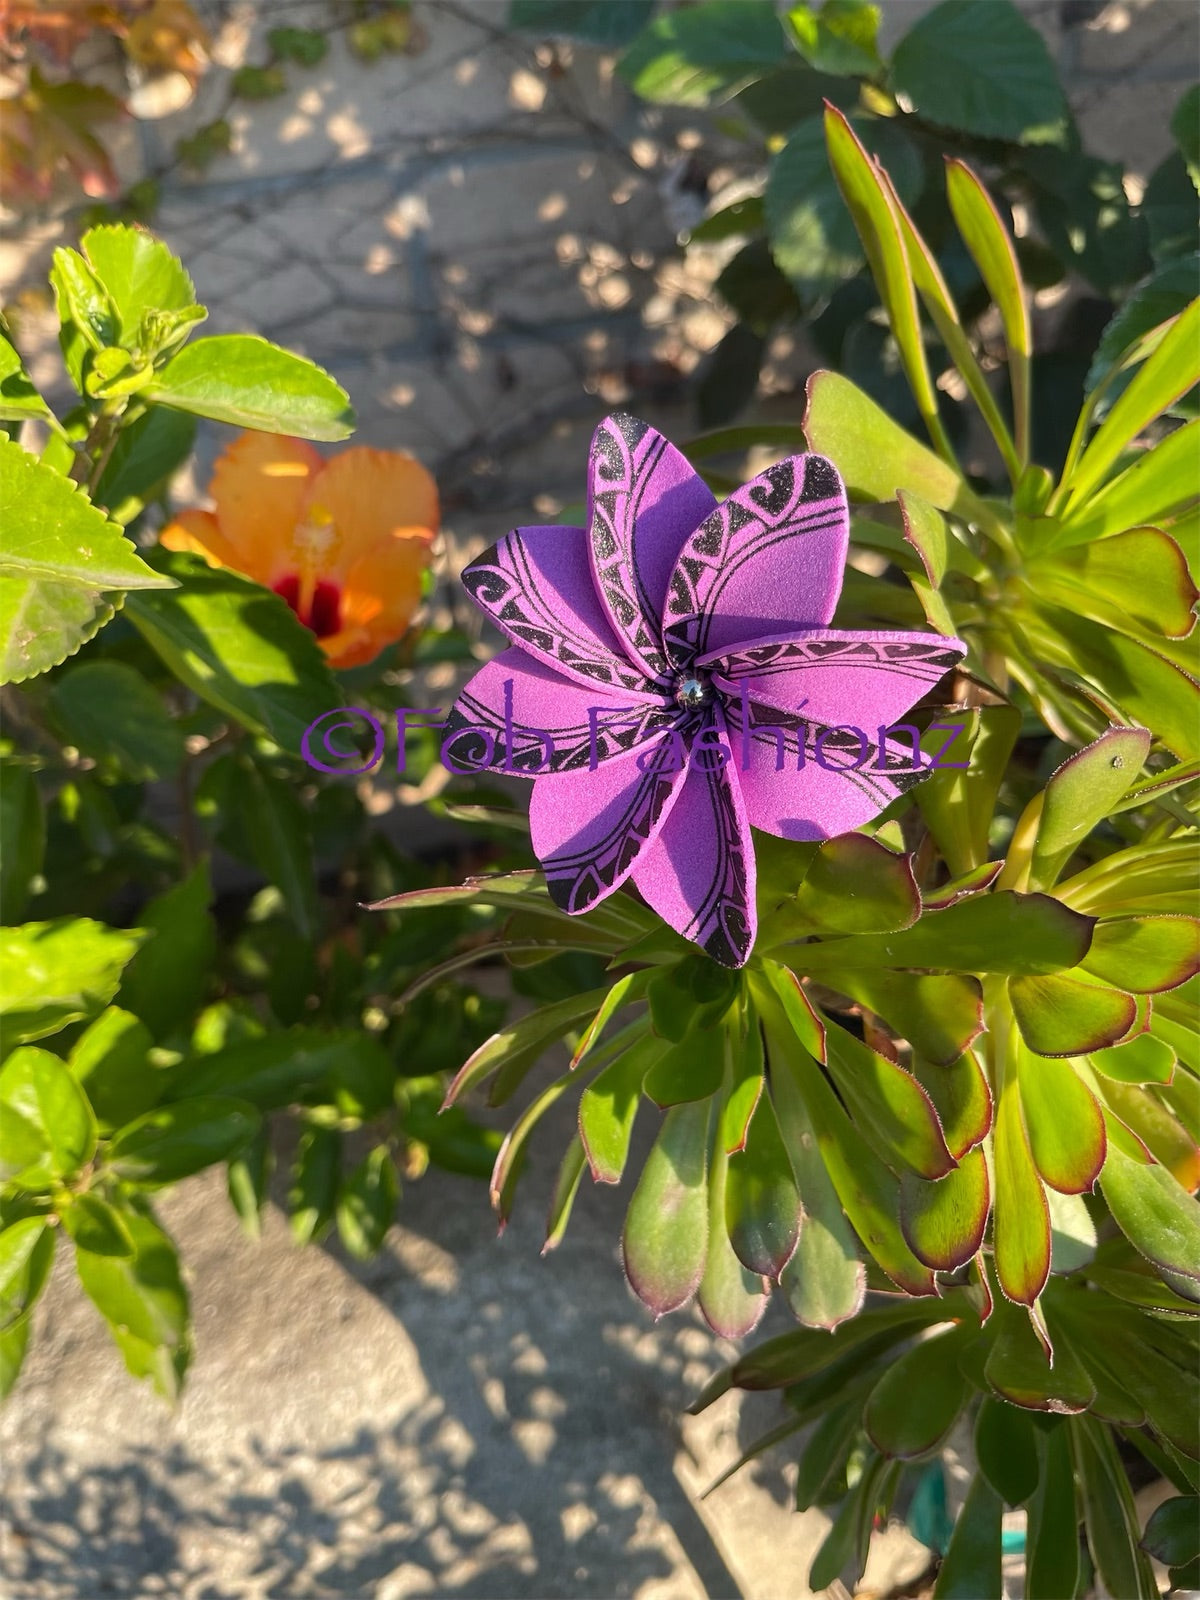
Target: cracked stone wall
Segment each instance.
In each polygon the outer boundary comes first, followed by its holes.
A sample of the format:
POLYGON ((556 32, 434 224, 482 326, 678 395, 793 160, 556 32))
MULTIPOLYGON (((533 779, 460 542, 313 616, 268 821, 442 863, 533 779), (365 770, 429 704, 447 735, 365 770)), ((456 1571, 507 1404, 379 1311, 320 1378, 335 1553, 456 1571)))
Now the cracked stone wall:
MULTIPOLYGON (((193 101, 173 111, 170 90, 135 90, 140 110, 154 114, 119 131, 118 165, 126 180, 157 174, 163 194, 154 224, 185 260, 211 313, 210 330, 253 329, 302 350, 332 370, 353 394, 363 443, 411 448, 439 474, 450 525, 553 514, 578 496, 584 441, 595 419, 612 404, 634 405, 664 424, 690 425, 683 390, 688 372, 717 342, 730 320, 709 293, 722 255, 680 254, 675 239, 711 195, 740 179, 745 155, 704 117, 641 106, 625 91, 604 54, 506 33, 507 0, 445 0, 413 6, 417 49, 365 66, 350 55, 328 0, 196 0, 213 33, 215 64, 193 101), (330 51, 316 69, 288 66, 288 93, 274 100, 229 102, 228 68, 265 59, 265 32, 282 23, 328 30, 330 51), (199 177, 175 158, 177 140, 227 114, 234 145, 199 177)), ((1169 148, 1168 117, 1196 67, 1198 16, 1190 0, 1025 0, 1024 8, 1056 52, 1090 148, 1128 163, 1136 186, 1169 148)), ((53 243, 71 231, 61 217, 10 224, 0 250, 0 291, 36 283, 53 243)), ((48 315, 16 300, 25 342, 42 347, 35 375, 52 386, 61 381, 48 315)), ((895 39, 934 0, 884 0, 884 39, 895 39)), ((798 375, 785 340, 766 388, 788 388, 798 375)), ((203 439, 197 476, 202 489, 217 433, 203 439)))

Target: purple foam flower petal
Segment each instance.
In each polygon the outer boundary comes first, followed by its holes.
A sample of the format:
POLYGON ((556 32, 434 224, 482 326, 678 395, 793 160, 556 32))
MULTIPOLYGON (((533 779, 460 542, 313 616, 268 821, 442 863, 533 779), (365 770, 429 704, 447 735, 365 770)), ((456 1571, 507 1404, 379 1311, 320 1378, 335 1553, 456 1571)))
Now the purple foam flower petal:
MULTIPOLYGON (((732 759, 718 766, 709 744, 693 751, 684 784, 654 844, 642 854, 632 873, 633 882, 652 908, 679 933, 701 946, 711 958, 728 967, 742 967, 751 952, 756 932, 755 895, 755 864, 749 820, 732 759)), ((718 711, 716 728, 728 750, 727 734, 718 711)))
POLYGON ((544 871, 548 890, 557 905, 573 915, 604 899, 626 880, 641 854, 660 833, 683 786, 689 768, 683 763, 671 770, 659 760, 659 750, 649 754, 644 750, 615 757, 593 771, 543 776, 535 780, 530 807, 531 841, 544 871), (639 757, 650 770, 642 771, 638 764, 639 757))
POLYGON ((712 673, 714 686, 730 698, 744 697, 826 726, 842 725, 862 727, 874 737, 879 727, 894 722, 961 660, 967 649, 961 640, 928 633, 888 632, 851 632, 824 628, 797 630, 789 636, 700 657, 696 665, 712 673))
POLYGON ((831 463, 817 455, 801 455, 782 460, 731 494, 686 541, 672 574, 663 617, 664 640, 671 656, 683 661, 806 628, 826 626, 832 616, 840 593, 849 535, 849 513, 844 485, 831 463))
POLYGON ((684 541, 714 510, 716 503, 710 490, 685 459, 661 434, 644 422, 625 414, 608 417, 596 430, 591 447, 589 485, 589 531, 596 590, 613 627, 633 662, 651 679, 665 686, 670 680, 670 667, 662 649, 661 620, 670 579, 684 541))
POLYGON ((726 713, 738 782, 749 822, 761 831, 792 840, 818 840, 849 832, 870 821, 900 795, 928 776, 930 768, 917 766, 913 744, 901 738, 880 743, 837 729, 824 729, 771 708, 749 703, 750 727, 744 725, 741 705, 728 703, 726 713))
POLYGON ((596 595, 591 571, 587 533, 581 528, 546 525, 515 529, 463 569, 462 582, 478 606, 523 650, 576 682, 606 686, 621 694, 645 694, 648 688, 643 673, 629 662, 596 595))
POLYGON ((586 770, 619 754, 680 719, 679 709, 645 697, 620 697, 593 684, 587 687, 564 677, 521 649, 510 647, 482 667, 465 686, 448 715, 442 755, 453 770, 494 770, 526 775, 586 770))

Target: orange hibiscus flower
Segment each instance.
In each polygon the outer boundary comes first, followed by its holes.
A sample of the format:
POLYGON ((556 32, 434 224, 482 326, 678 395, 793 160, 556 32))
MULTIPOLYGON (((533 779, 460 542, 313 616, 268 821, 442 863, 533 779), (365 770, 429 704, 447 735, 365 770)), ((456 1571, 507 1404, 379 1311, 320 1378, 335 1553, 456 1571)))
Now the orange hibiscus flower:
POLYGON ((364 664, 405 632, 420 601, 422 575, 439 519, 438 493, 432 477, 417 461, 402 453, 352 446, 327 461, 303 440, 246 431, 218 457, 209 488, 215 511, 185 510, 160 534, 162 544, 170 550, 196 552, 212 566, 236 569, 279 594, 318 639, 331 665, 343 668, 364 664))

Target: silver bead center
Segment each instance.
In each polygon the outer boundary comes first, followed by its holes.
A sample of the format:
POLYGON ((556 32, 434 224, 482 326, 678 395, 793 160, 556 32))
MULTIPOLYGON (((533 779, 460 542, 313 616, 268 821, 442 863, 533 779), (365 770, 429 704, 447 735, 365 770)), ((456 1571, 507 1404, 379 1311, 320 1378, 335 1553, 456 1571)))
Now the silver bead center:
POLYGON ((691 672, 680 674, 676 682, 674 697, 677 703, 682 707, 689 710, 699 709, 708 703, 711 697, 711 692, 707 680, 696 673, 691 672))

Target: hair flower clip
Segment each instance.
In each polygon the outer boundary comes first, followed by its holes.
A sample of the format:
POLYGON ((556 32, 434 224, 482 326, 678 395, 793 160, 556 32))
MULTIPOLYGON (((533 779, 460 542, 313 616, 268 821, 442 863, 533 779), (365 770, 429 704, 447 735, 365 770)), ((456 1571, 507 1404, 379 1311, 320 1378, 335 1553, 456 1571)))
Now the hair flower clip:
POLYGON ((462 582, 512 643, 471 678, 451 710, 445 749, 461 766, 532 776, 531 837, 551 896, 567 913, 581 913, 629 880, 666 922, 725 966, 744 965, 755 938, 755 868, 751 827, 793 840, 825 839, 863 825, 927 773, 896 721, 966 654, 962 641, 930 633, 845 631, 828 628, 841 590, 850 530, 845 487, 832 463, 818 455, 796 455, 772 466, 720 503, 675 447, 644 421, 618 414, 600 423, 591 446, 587 527, 535 526, 516 529, 464 569, 462 582))

